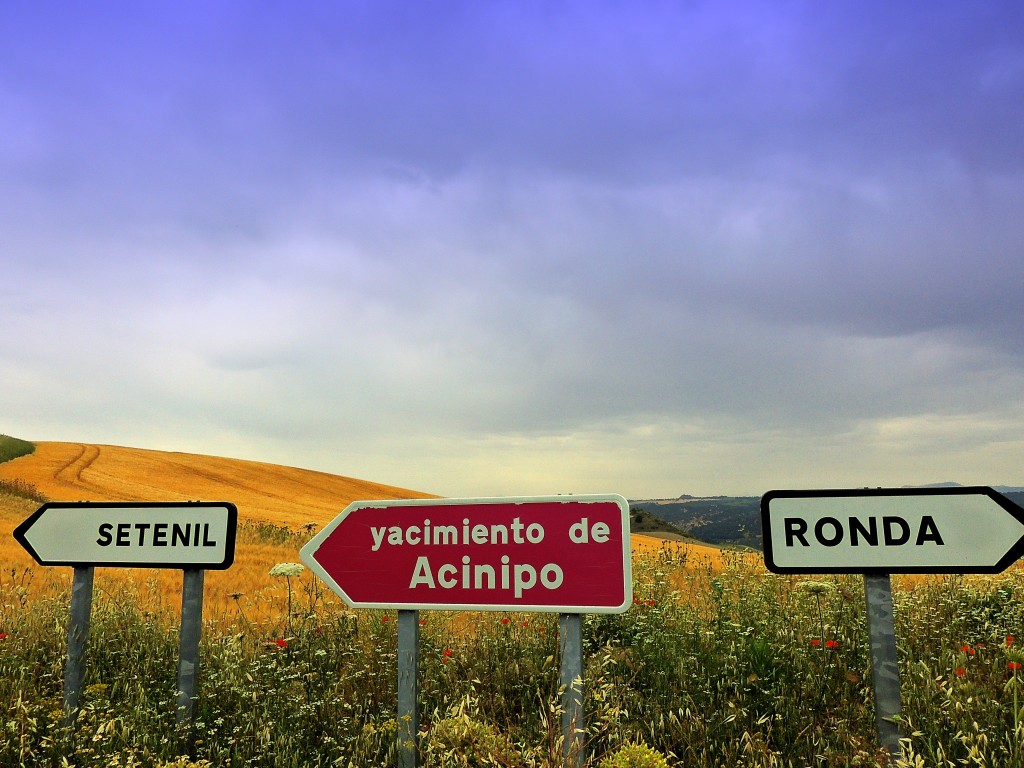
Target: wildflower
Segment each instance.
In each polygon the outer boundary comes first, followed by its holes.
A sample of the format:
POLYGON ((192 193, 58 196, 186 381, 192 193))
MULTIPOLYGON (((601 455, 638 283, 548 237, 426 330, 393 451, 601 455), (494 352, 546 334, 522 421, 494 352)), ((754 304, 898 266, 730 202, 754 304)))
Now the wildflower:
POLYGON ((1015 640, 1014 636, 1010 635, 1008 635, 1005 639, 1005 646, 1008 647, 1012 646, 1014 644, 1015 640))
POLYGON ((528 620, 524 620, 522 623, 522 625, 524 628, 529 626, 529 622, 528 620))
POLYGON ((92 684, 86 687, 85 691, 87 695, 99 697, 105 697, 109 689, 109 684, 95 683, 97 684, 92 684))
POLYGON ((975 651, 970 645, 966 644, 962 646, 961 651, 962 652, 969 655, 974 655, 975 651))
POLYGON ((501 624, 503 625, 507 625, 510 623, 510 619, 506 617, 501 619, 501 624))
POLYGON ((1017 648, 1006 648, 1004 651, 1005 656, 1011 664, 1010 669, 1019 669, 1024 662, 1024 650, 1017 648), (1012 666, 1016 663, 1016 667, 1012 666))
POLYGON ((282 562, 275 565, 269 570, 269 575, 273 577, 278 577, 282 576, 287 577, 298 576, 304 571, 305 567, 302 563, 282 562))
POLYGON ((961 678, 965 676, 966 672, 965 668, 962 666, 960 666, 956 669, 955 673, 957 677, 961 677, 961 678))
POLYGON ((427 623, 426 619, 420 619, 419 621, 419 625, 421 626, 425 626, 427 623))
POLYGON ((1015 672, 1022 668, 1022 664, 1018 662, 1012 662, 1012 661, 1007 664, 1009 669, 1015 672))
POLYGON ((831 639, 825 642, 825 647, 830 650, 834 650, 838 648, 839 644, 835 639, 831 639))
POLYGON ((646 601, 646 605, 650 607, 652 607, 656 605, 656 601, 652 599, 650 599, 646 601))
POLYGON ((279 638, 274 641, 276 645, 280 648, 286 648, 287 646, 287 642, 285 639, 279 638))
POLYGON ((4 632, 0 632, 0 641, 7 639, 8 635, 4 632))
POLYGON ((450 649, 446 649, 443 653, 443 656, 448 657, 454 656, 453 655, 454 651, 450 649))
POLYGON ((389 617, 387 615, 383 615, 381 621, 386 623, 387 622, 389 621, 389 617))
POLYGON ((803 582, 799 585, 802 590, 812 595, 817 597, 833 590, 834 586, 829 582, 808 580, 803 582))
POLYGON ((821 640, 817 638, 815 638, 810 640, 810 645, 815 648, 819 647, 821 644, 821 640))

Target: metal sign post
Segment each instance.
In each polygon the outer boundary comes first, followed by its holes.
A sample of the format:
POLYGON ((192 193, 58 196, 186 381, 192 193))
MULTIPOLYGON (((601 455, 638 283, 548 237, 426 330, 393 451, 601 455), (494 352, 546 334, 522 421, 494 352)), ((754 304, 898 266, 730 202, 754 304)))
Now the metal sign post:
POLYGON ((178 725, 185 729, 184 741, 186 749, 191 755, 193 747, 193 736, 191 725, 194 720, 194 711, 198 690, 199 648, 202 625, 202 615, 204 584, 204 569, 185 569, 183 573, 183 587, 181 617, 179 658, 177 682, 176 717, 178 725))
POLYGON ((68 629, 67 654, 64 676, 63 703, 63 720, 65 725, 73 724, 80 706, 82 686, 84 678, 84 658, 88 640, 94 577, 94 568, 87 566, 77 566, 74 570, 68 629))
POLYGON ((419 726, 418 686, 419 634, 420 636, 419 613, 414 610, 399 610, 398 615, 398 652, 397 656, 398 678, 397 684, 398 742, 398 768, 417 768, 418 762, 417 742, 419 726))
POLYGON ((582 618, 581 614, 560 614, 559 620, 560 632, 560 687, 562 691, 562 708, 563 757, 565 768, 582 768, 584 762, 583 731, 585 724, 583 705, 583 673, 582 618))
POLYGON ((864 578, 871 657, 872 679, 875 704, 876 727, 880 743, 894 758, 900 755, 900 732, 897 720, 902 711, 900 685, 890 576, 886 574, 866 574, 864 578))

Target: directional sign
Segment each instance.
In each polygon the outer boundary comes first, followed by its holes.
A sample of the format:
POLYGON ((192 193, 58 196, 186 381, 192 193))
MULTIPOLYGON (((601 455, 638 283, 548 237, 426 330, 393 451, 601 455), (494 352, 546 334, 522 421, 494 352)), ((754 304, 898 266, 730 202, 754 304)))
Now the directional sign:
POLYGON ((628 502, 618 494, 503 498, 360 501, 351 504, 299 552, 302 560, 351 606, 370 608, 558 611, 564 613, 623 612, 632 604, 632 584, 628 502))
POLYGON ((761 514, 765 562, 769 570, 779 573, 999 573, 1024 554, 1024 510, 993 489, 981 486, 975 487, 770 491, 761 498, 761 514))
POLYGON ((232 504, 220 502, 145 502, 139 503, 51 502, 45 504, 15 529, 14 536, 41 565, 100 566, 211 569, 227 569, 233 562, 238 509, 232 504))

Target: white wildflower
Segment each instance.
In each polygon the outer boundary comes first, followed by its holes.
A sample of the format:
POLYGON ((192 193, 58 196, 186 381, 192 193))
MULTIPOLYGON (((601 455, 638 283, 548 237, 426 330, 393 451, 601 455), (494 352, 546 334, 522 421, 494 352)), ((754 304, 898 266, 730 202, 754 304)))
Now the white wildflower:
POLYGON ((807 593, 817 597, 827 593, 833 592, 835 588, 833 584, 829 582, 808 580, 800 583, 798 588, 807 593))
POLYGON ((286 576, 284 577, 298 576, 305 570, 304 564, 292 562, 283 562, 275 565, 269 570, 269 575, 275 577, 286 576))

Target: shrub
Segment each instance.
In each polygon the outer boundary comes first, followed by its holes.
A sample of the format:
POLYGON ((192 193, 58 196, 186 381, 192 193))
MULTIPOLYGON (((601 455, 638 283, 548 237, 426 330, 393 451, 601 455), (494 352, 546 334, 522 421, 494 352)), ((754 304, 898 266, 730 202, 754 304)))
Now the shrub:
POLYGON ((614 752, 603 759, 599 764, 599 768, 669 768, 665 757, 643 743, 626 743, 614 752))
POLYGON ((34 484, 18 479, 10 480, 0 479, 0 494, 26 499, 44 504, 48 500, 46 496, 40 492, 34 484))
POLYGON ((471 717, 464 702, 454 709, 451 715, 433 725, 424 740, 424 751, 428 757, 427 764, 439 768, 509 767, 522 765, 522 761, 508 737, 498 731, 494 726, 471 717))
POLYGON ((35 449, 35 445, 33 443, 6 435, 0 434, 0 463, 33 453, 35 449))

